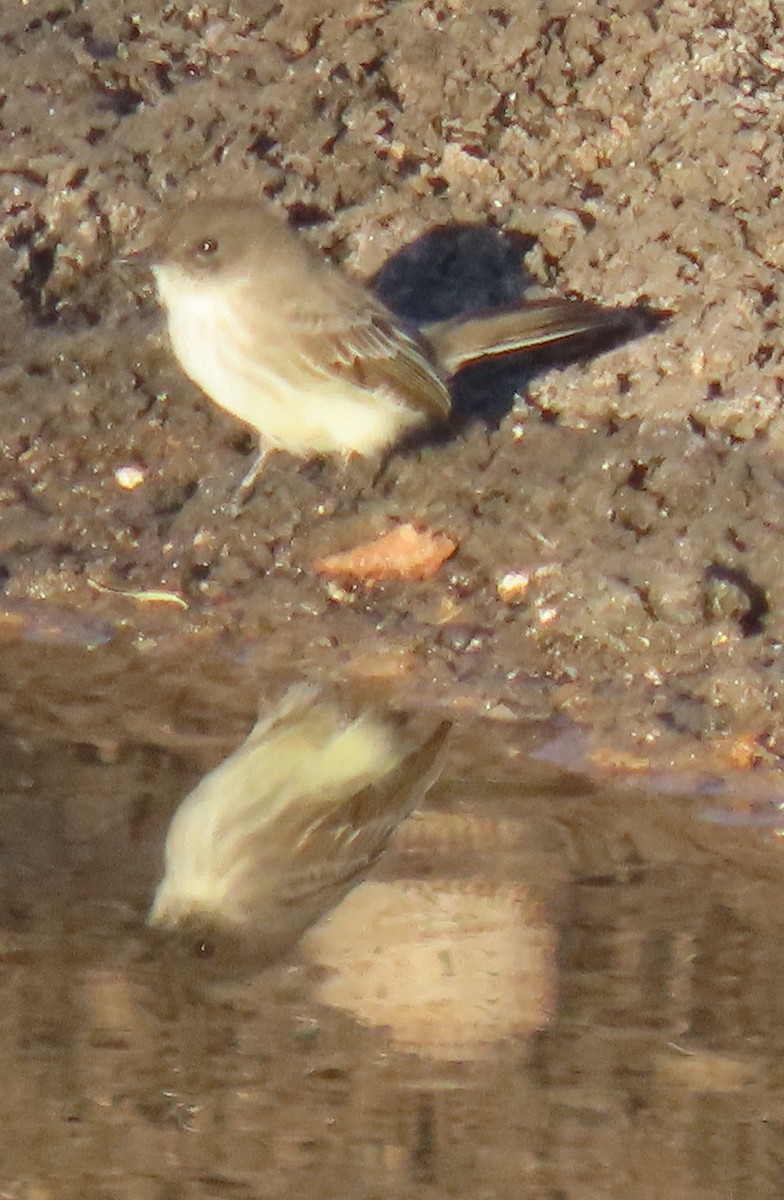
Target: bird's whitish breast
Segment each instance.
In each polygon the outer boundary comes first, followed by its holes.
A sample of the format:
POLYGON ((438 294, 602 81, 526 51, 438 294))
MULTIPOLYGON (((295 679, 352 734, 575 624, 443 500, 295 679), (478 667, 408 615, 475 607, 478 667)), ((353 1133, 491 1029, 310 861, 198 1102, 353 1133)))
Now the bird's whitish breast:
POLYGON ((412 414, 392 388, 367 389, 331 374, 326 363, 322 373, 304 358, 298 360, 296 337, 285 337, 285 327, 277 317, 266 328, 261 311, 254 313, 252 329, 236 312, 244 297, 234 297, 225 283, 194 282, 180 269, 167 266, 155 268, 159 293, 167 311, 169 334, 174 352, 187 375, 217 404, 256 430, 266 444, 306 457, 315 454, 355 453, 370 456, 383 450, 412 423, 412 414))

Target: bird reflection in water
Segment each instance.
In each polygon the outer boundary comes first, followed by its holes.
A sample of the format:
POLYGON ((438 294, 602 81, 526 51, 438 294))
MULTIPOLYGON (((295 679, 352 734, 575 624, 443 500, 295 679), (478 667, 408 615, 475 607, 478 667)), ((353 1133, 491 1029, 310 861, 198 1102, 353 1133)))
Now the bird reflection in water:
POLYGON ((165 842, 165 871, 148 916, 148 924, 161 933, 174 957, 192 965, 198 959, 208 976, 237 977, 254 973, 287 954, 304 931, 335 906, 373 864, 400 823, 412 813, 438 775, 449 724, 443 721, 423 730, 421 714, 417 722, 368 708, 352 716, 334 696, 307 685, 293 687, 270 714, 261 716, 241 747, 201 780, 176 811, 165 842))

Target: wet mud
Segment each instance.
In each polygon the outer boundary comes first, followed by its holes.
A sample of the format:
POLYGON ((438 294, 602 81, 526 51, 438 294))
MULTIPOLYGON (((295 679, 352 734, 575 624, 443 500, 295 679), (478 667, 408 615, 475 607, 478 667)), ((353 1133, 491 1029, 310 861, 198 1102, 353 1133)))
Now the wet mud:
MULTIPOLYGON (((772 15, 763 8, 655 8, 645 3, 585 9, 368 4, 351 7, 203 4, 184 11, 94 3, 28 4, 3 16, 6 203, 2 227, 3 530, 0 557, 7 600, 45 600, 90 615, 96 586, 139 594, 169 592, 189 605, 182 638, 218 618, 233 635, 272 642, 303 668, 314 644, 334 645, 333 673, 350 675, 365 649, 405 676, 410 689, 434 687, 447 705, 468 686, 478 713, 503 704, 516 716, 534 702, 667 760, 672 742, 748 741, 754 762, 778 762, 781 539, 776 137, 772 15), (673 315, 659 329, 603 353, 590 345, 578 359, 474 386, 463 418, 441 443, 398 455, 378 487, 361 467, 302 464, 278 454, 238 520, 225 507, 254 450, 246 431, 202 397, 172 362, 148 279, 116 262, 150 228, 165 201, 212 192, 269 196, 311 240, 419 318, 514 299, 532 286, 596 299, 609 308, 641 303, 673 315), (341 588, 313 571, 314 560, 364 541, 400 521, 415 521, 457 540, 458 554, 428 584, 341 588), (416 252, 394 259, 424 234, 458 225, 458 237, 432 250, 424 276, 416 252), (492 228, 506 234, 480 254, 475 240, 492 228)), ((144 620, 143 603, 117 599, 117 620, 144 620)))
POLYGON ((489 4, 211 0, 193 6, 34 0, 1 13, 0 266, 0 720, 3 726, 0 1070, 7 1081, 0 1191, 16 1198, 301 1195, 477 1195, 772 1196, 781 1194, 780 808, 784 433, 781 409, 781 52, 777 12, 766 4, 489 4), (142 242, 167 202, 213 193, 269 197, 305 237, 416 322, 556 292, 668 318, 459 382, 450 430, 393 456, 379 479, 367 464, 302 463, 276 454, 238 517, 229 502, 256 449, 246 430, 187 382, 171 356, 149 277, 119 259, 142 242), (162 870, 164 831, 182 796, 245 738, 259 708, 302 677, 401 711, 454 722, 443 779, 367 878, 287 959, 252 982, 198 999, 171 986, 143 921, 162 870), (407 522, 451 537, 458 549, 432 580, 368 585, 324 576, 313 564, 407 522))

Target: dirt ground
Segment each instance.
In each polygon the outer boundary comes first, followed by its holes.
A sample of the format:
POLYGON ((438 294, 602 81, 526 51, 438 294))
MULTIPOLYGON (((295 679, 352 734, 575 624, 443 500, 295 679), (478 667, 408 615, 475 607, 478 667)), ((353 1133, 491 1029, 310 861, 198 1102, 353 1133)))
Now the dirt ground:
MULTIPOLYGON (((0 551, 6 641, 38 639, 40 675, 52 640, 86 646, 122 637, 135 654, 165 634, 168 664, 208 643, 234 660, 250 697, 263 671, 285 669, 372 682, 407 701, 505 718, 564 718, 588 730, 612 764, 644 768, 675 763, 776 767, 784 750, 780 660, 784 631, 784 433, 781 324, 783 63, 777 7, 766 2, 522 1, 219 0, 187 6, 147 0, 34 0, 3 6, 0 317, 3 404, 0 551), (382 289, 388 300, 420 317, 510 300, 527 285, 596 300, 609 308, 639 303, 673 314, 665 325, 612 349, 539 364, 535 374, 473 381, 474 414, 440 442, 396 457, 376 488, 364 468, 300 463, 278 454, 241 515, 230 517, 226 503, 254 448, 246 432, 189 384, 171 357, 149 279, 118 262, 170 199, 209 194, 268 195, 315 244, 382 289), (321 555, 365 541, 403 520, 450 534, 459 549, 430 582, 360 586, 323 579, 312 566, 321 555), (419 275, 416 254, 381 270, 404 247, 441 226, 454 227, 419 275), (470 232, 465 226, 522 234, 524 240, 470 232)), ((78 697, 79 670, 57 678, 78 697)), ((34 705, 24 676, 14 684, 34 705)))

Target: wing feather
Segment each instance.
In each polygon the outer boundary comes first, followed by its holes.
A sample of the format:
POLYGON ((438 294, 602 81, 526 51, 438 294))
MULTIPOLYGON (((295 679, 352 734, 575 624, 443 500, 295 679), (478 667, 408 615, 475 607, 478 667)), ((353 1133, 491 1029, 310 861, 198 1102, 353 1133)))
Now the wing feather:
POLYGON ((344 797, 334 796, 334 804, 322 803, 323 814, 303 829, 298 840, 297 871, 288 878, 286 887, 277 897, 282 906, 299 904, 322 889, 325 876, 336 890, 352 881, 372 865, 401 821, 415 809, 440 772, 443 746, 450 728, 450 722, 443 722, 425 742, 400 762, 383 780, 370 782, 344 797))
POLYGON ((328 298, 334 299, 334 304, 322 303, 317 310, 303 297, 291 297, 288 314, 298 344, 304 348, 311 370, 322 375, 332 375, 369 390, 382 389, 400 397, 401 404, 421 412, 423 420, 444 420, 451 410, 451 399, 446 379, 424 342, 401 326, 392 313, 354 281, 330 273, 321 280, 328 298))

